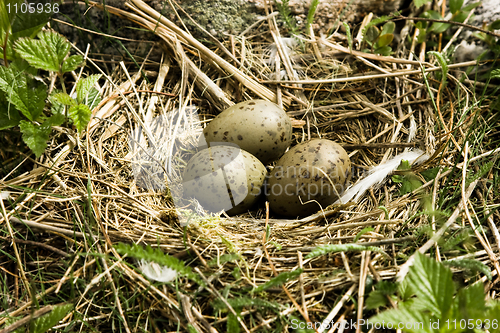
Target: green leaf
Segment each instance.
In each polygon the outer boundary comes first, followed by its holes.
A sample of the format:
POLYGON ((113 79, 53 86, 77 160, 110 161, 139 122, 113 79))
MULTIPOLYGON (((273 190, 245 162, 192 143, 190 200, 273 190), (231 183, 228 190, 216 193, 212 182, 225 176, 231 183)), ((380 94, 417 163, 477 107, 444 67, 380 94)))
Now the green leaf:
POLYGON ((386 22, 382 28, 381 35, 388 34, 392 34, 394 31, 396 26, 394 22, 390 21, 388 22, 386 22))
POLYGON ((288 272, 283 272, 281 273, 277 276, 271 279, 265 283, 257 287, 252 290, 252 293, 258 293, 272 287, 280 286, 287 282, 296 278, 303 272, 303 269, 298 269, 288 272))
POLYGON ((73 308, 73 304, 65 304, 63 305, 57 305, 53 307, 52 311, 45 315, 41 317, 34 320, 30 325, 30 332, 37 333, 44 333, 53 327, 69 313, 73 308))
POLYGON ((473 272, 480 272, 487 276, 487 277, 490 281, 492 279, 492 275, 490 270, 488 266, 477 260, 471 259, 456 259, 458 260, 453 260, 443 261, 442 263, 447 266, 455 267, 459 268, 466 269, 473 272))
POLYGON ((493 22, 489 25, 489 30, 491 30, 491 31, 500 29, 500 20, 497 20, 493 22))
POLYGON ((136 258, 154 262, 162 266, 165 266, 176 271, 180 274, 196 282, 201 285, 205 285, 199 277, 198 275, 192 272, 191 268, 187 266, 180 260, 174 257, 164 253, 161 249, 154 249, 149 246, 144 248, 136 244, 131 244, 119 243, 115 245, 116 251, 120 254, 127 254, 128 256, 136 258))
POLYGON ((490 72, 490 78, 493 79, 500 78, 500 69, 495 69, 490 72))
POLYGON ((453 14, 455 14, 462 8, 464 0, 449 0, 449 4, 450 12, 453 14))
POLYGON ((479 1, 474 3, 469 4, 462 8, 462 11, 467 12, 468 12, 475 8, 479 7, 482 3, 483 2, 479 1))
POLYGON ((82 55, 73 55, 69 57, 63 62, 63 64, 61 70, 62 73, 73 71, 82 65, 84 60, 82 55))
POLYGON ((372 231, 375 229, 372 227, 367 227, 363 229, 355 236, 355 237, 353 241, 353 243, 356 243, 361 237, 362 236, 367 233, 372 231))
POLYGON ((43 31, 38 34, 39 39, 21 38, 15 44, 15 51, 21 55, 31 66, 48 71, 59 72, 62 62, 69 52, 70 48, 70 45, 64 37, 53 31, 43 31))
POLYGON ((394 37, 395 36, 391 33, 389 34, 382 34, 379 38, 376 44, 377 48, 382 48, 390 44, 392 41, 394 37))
POLYGON ((434 179, 439 171, 440 167, 433 167, 435 168, 428 169, 421 172, 420 173, 421 175, 425 180, 427 182, 434 179))
POLYGON ((430 2, 432 1, 430 0, 414 0, 414 4, 417 9, 430 2))
POLYGON ((388 301, 387 297, 381 291, 375 290, 371 292, 366 300, 366 308, 370 310, 379 308, 387 305, 388 301))
POLYGON ((60 92, 56 92, 58 93, 54 93, 49 97, 49 101, 50 99, 51 103, 55 103, 56 102, 65 105, 72 106, 77 104, 75 100, 72 98, 66 93, 60 92))
POLYGON ((400 196, 410 193, 419 188, 424 184, 421 181, 416 175, 412 173, 407 173, 403 178, 401 187, 399 191, 400 196))
POLYGON ((85 129, 89 121, 91 116, 91 112, 88 106, 84 104, 79 104, 77 105, 71 106, 68 112, 69 116, 72 120, 77 129, 78 132, 80 132, 84 129, 85 129))
POLYGON ((88 78, 81 79, 78 81, 76 89, 77 95, 77 99, 78 103, 82 103, 85 98, 89 93, 101 76, 101 74, 95 74, 87 77, 88 78))
POLYGON ((59 113, 55 113, 57 114, 54 114, 43 122, 41 126, 42 128, 46 128, 50 129, 53 126, 59 126, 63 124, 65 120, 66 119, 64 115, 59 113))
POLYGON ((51 129, 49 126, 49 128, 35 125, 31 122, 21 120, 19 124, 22 135, 23 140, 27 145, 35 154, 37 158, 41 156, 47 147, 47 143, 51 129))
POLYGON ((422 302, 426 303, 429 311, 439 318, 446 318, 450 310, 452 304, 455 287, 452 278, 452 274, 450 270, 440 263, 428 257, 417 252, 415 257, 415 261, 408 274, 409 283, 411 288, 422 302))
POLYGON ((442 53, 434 51, 429 51, 428 54, 431 55, 435 56, 439 63, 441 67, 441 71, 442 75, 441 80, 441 84, 444 85, 446 84, 447 74, 449 70, 447 59, 445 57, 442 53))
POLYGON ((472 318, 476 321, 477 319, 483 320, 487 318, 486 312, 485 296, 484 291, 484 287, 482 283, 476 283, 471 285, 466 288, 460 289, 454 301, 453 318, 466 320, 472 318))
POLYGON ((227 324, 227 332, 230 333, 239 333, 240 331, 240 325, 237 316, 239 316, 241 312, 241 308, 235 308, 236 315, 235 315, 231 312, 228 313, 227 324))
POLYGON ((399 324, 403 322, 403 325, 408 324, 408 325, 403 327, 404 332, 417 333, 421 333, 426 332, 430 333, 433 332, 429 324, 431 317, 427 314, 420 312, 414 311, 404 308, 399 308, 397 309, 393 309, 387 310, 369 319, 369 323, 373 323, 374 327, 381 327, 382 323, 384 323, 383 327, 391 329, 397 329, 399 324))
POLYGON ((7 129, 18 125, 21 118, 18 110, 8 103, 4 96, 3 92, 0 92, 0 130, 7 129))
POLYGON ((7 101, 14 105, 27 118, 33 121, 37 120, 43 111, 47 94, 46 87, 42 84, 31 87, 33 84, 33 80, 29 79, 25 73, 19 72, 13 68, 0 66, 0 88, 5 94, 7 101))
POLYGON ((51 4, 51 0, 38 0, 32 3, 40 4, 44 5, 44 10, 40 14, 37 10, 35 13, 30 13, 28 9, 23 12, 21 8, 21 4, 25 2, 21 0, 15 1, 10 0, 11 6, 11 15, 15 16, 12 26, 12 32, 15 40, 21 37, 32 37, 36 36, 47 23, 50 17, 53 13, 52 10, 47 10, 45 4, 51 4), (16 12, 12 10, 14 3, 18 4, 18 11, 16 12))
POLYGON ((315 248, 305 257, 306 259, 313 258, 331 253, 343 252, 352 251, 366 251, 383 252, 380 248, 372 246, 366 246, 358 244, 354 244, 328 244, 319 246, 315 248))
POLYGON ((393 49, 389 46, 382 46, 384 47, 377 48, 375 51, 376 54, 379 54, 385 56, 389 56, 391 54, 392 50, 393 49))
POLYGON ((379 29, 375 26, 372 26, 368 28, 366 34, 365 39, 369 45, 372 45, 377 39, 379 37, 380 33, 379 29))

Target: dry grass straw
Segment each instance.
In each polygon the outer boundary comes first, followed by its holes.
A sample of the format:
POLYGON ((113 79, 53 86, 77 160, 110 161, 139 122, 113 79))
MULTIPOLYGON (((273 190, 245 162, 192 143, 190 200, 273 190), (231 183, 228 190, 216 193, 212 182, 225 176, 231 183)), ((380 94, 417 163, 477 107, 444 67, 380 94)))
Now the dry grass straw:
MULTIPOLYGON (((138 0, 133 0, 129 5, 135 14, 108 7, 108 11, 154 31, 165 43, 166 49, 159 68, 142 68, 159 72, 156 81, 149 84, 137 70, 120 65, 100 88, 103 97, 84 135, 78 138, 60 128, 60 137, 68 137, 67 142, 54 138, 46 154, 36 162, 27 157, 17 168, 25 171, 28 164, 34 166, 30 172, 3 175, 0 190, 10 192, 11 202, 3 201, 1 227, 8 227, 9 233, 2 236, 3 278, 11 286, 3 291, 11 296, 0 326, 10 316, 25 316, 37 300, 53 299, 60 295, 75 303, 75 313, 65 318, 58 328, 71 325, 75 331, 90 322, 101 331, 118 324, 127 332, 173 330, 186 331, 189 324, 201 332, 220 332, 225 330, 227 312, 214 315, 213 302, 247 295, 248 290, 264 283, 277 274, 303 268, 301 277, 257 296, 283 306, 273 312, 254 307, 246 307, 238 318, 243 331, 253 332, 286 324, 283 317, 294 314, 314 323, 353 317, 351 297, 357 299, 358 320, 370 316, 363 302, 367 274, 378 281, 403 276, 414 251, 427 252, 433 248, 438 261, 462 257, 456 247, 447 246, 442 237, 452 237, 448 230, 464 230, 456 218, 463 217, 475 232, 466 245, 467 257, 479 260, 491 267, 494 280, 486 286, 488 291, 496 291, 500 272, 497 259, 500 243, 497 212, 488 214, 499 203, 484 181, 492 174, 468 183, 467 168, 500 153, 498 149, 476 145, 472 159, 467 128, 478 122, 488 122, 486 108, 478 107, 473 87, 466 87, 456 79, 457 73, 448 73, 449 87, 442 91, 436 114, 421 72, 439 72, 440 66, 412 59, 403 48, 398 57, 384 57, 348 49, 330 40, 314 40, 322 49, 322 59, 315 60, 310 47, 305 54, 287 54, 280 45, 277 60, 286 58, 285 67, 289 77, 293 78, 292 67, 308 78, 271 80, 276 69, 270 68, 264 56, 264 46, 280 40, 272 12, 267 18, 273 28, 269 36, 245 36, 223 44, 227 51, 210 49, 138 0), (316 214, 297 220, 286 220, 270 215, 263 202, 249 213, 234 217, 206 217, 198 210, 185 230, 179 223, 187 219, 185 207, 176 207, 167 188, 144 190, 131 164, 137 156, 144 157, 129 138, 142 128, 137 145, 148 143, 155 148, 163 147, 162 137, 152 132, 151 120, 177 112, 179 117, 189 117, 189 106, 196 105, 203 122, 237 101, 229 96, 258 97, 282 102, 289 115, 301 120, 294 130, 294 142, 300 142, 316 137, 328 138, 344 144, 358 173, 354 180, 364 171, 411 147, 418 146, 434 156, 421 168, 441 167, 438 176, 413 193, 398 195, 399 186, 391 181, 365 195, 358 203, 335 207, 324 207, 316 214), (147 280, 134 266, 134 262, 120 256, 112 247, 119 242, 145 244, 157 247, 193 266, 206 282, 206 290, 184 278, 168 286, 147 280), (381 247, 387 256, 370 252, 333 254, 313 259, 303 258, 318 245, 351 243, 359 232, 370 226, 357 242, 381 247), (428 197, 437 210, 438 195, 452 195, 457 185, 456 204, 447 206, 454 213, 438 227, 433 217, 434 237, 425 237, 429 219, 422 211, 422 202, 428 197), (369 72, 363 74, 351 68, 351 56, 356 56, 369 72), (219 262, 222 254, 238 253, 242 259, 224 263, 219 262), (490 232, 481 234, 475 226, 485 215, 490 232), (456 185, 449 179, 453 166, 461 172, 456 185), (123 303, 131 297, 138 297, 132 309, 123 303), (54 281, 44 274, 52 269, 56 272, 54 281), (228 56, 228 52, 238 60, 238 69, 228 56), (41 273, 25 271, 34 265, 41 273), (474 203, 469 199, 475 195, 479 201, 474 203)), ((167 157, 150 149, 148 163, 166 163, 167 157)), ((431 82, 432 90, 436 95, 440 83, 431 82)), ((476 62, 449 65, 458 69, 476 62)), ((184 163, 174 164, 180 175, 184 163)), ((180 140, 180 130, 170 135, 180 140)))

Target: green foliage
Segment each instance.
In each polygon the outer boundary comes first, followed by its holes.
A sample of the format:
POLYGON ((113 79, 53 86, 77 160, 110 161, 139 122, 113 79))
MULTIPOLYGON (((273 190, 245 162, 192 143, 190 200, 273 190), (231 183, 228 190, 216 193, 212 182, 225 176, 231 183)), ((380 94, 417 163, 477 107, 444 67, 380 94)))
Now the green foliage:
MULTIPOLYGON (((31 25, 26 22, 17 27, 7 25, 3 21, 2 30, 2 38, 12 31, 18 31, 17 36, 23 38, 13 39, 9 45, 13 46, 12 51, 7 59, 12 59, 10 66, 0 66, 0 130, 19 126, 23 140, 36 156, 40 157, 46 149, 48 140, 53 126, 59 126, 63 124, 67 114, 79 133, 86 127, 90 119, 92 109, 96 107, 101 100, 98 90, 93 87, 102 75, 92 75, 78 81, 76 89, 77 99, 72 98, 64 92, 54 91, 51 96, 47 95, 47 86, 33 78, 40 69, 56 73, 61 78, 61 86, 65 92, 63 73, 74 70, 83 65, 83 57, 79 55, 69 56, 70 44, 64 37, 53 31, 40 31, 41 27, 31 25), (47 97, 51 105, 52 117, 44 114, 47 103, 47 97), (38 39, 30 38, 36 32, 38 39), (68 113, 64 112, 65 106, 69 107, 68 113)), ((0 6, 6 6, 3 1, 0 6)))
POLYGON ((441 85, 445 87, 448 71, 449 71, 448 62, 448 61, 442 53, 437 52, 433 51, 430 51, 426 54, 429 54, 435 56, 439 63, 441 68, 441 85))
MULTIPOLYGON (((381 312, 370 319, 370 323, 380 323, 385 322, 386 328, 389 322, 394 325, 401 323, 410 323, 417 324, 405 326, 405 332, 446 332, 461 332, 465 329, 487 329, 498 332, 499 327, 498 318, 500 307, 500 302, 494 301, 488 304, 485 301, 484 289, 482 283, 476 283, 466 288, 461 289, 457 292, 451 271, 441 263, 417 252, 414 263, 405 279, 398 286, 398 298, 393 298, 399 303, 397 308, 381 312)), ((382 298, 388 296, 394 289, 394 285, 387 285, 382 288, 375 289, 367 299, 367 304, 370 304, 372 309, 386 305, 382 298)))
POLYGON ((139 259, 143 259, 147 261, 151 261, 174 270, 179 274, 188 278, 196 282, 201 285, 204 285, 203 281, 202 281, 197 274, 193 273, 191 268, 184 265, 184 262, 174 257, 164 253, 159 249, 154 249, 148 245, 147 247, 142 247, 136 244, 130 244, 120 243, 115 245, 117 252, 123 255, 127 255, 134 258, 139 259))
POLYGON ((366 307, 369 309, 375 309, 379 308, 388 304, 388 300, 387 296, 390 296, 396 292, 398 288, 398 285, 392 282, 384 280, 379 282, 375 285, 375 289, 371 292, 366 300, 366 307))
POLYGON ((416 174, 410 171, 411 167, 407 160, 403 160, 398 168, 399 171, 404 171, 402 175, 397 174, 392 176, 392 181, 396 183, 401 183, 401 186, 398 194, 403 195, 409 193, 421 187, 423 184, 422 182, 416 174))
POLYGON ((345 22, 342 23, 346 30, 346 34, 348 42, 349 48, 350 51, 352 52, 353 41, 351 31, 349 25, 345 22))
POLYGON ((414 4, 417 9, 430 2, 432 1, 430 0, 413 0, 414 4))
POLYGON ((288 272, 283 272, 281 273, 277 276, 271 279, 265 283, 257 287, 252 290, 252 293, 257 293, 263 291, 272 287, 280 286, 287 282, 296 278, 303 272, 303 269, 298 269, 288 272))
POLYGON ((331 253, 343 252, 352 251, 366 251, 383 252, 380 248, 372 246, 368 246, 357 244, 325 244, 327 245, 322 245, 315 248, 305 257, 306 259, 313 258, 331 253))
POLYGON ((371 51, 376 54, 380 54, 386 56, 390 55, 393 49, 389 46, 392 42, 394 38, 395 23, 391 21, 387 21, 392 18, 388 16, 384 16, 373 20, 367 25, 363 31, 363 40, 371 47, 371 51), (380 29, 375 25, 385 23, 380 29))
POLYGON ((73 308, 73 304, 66 304, 62 305, 57 305, 53 307, 52 311, 45 315, 31 322, 30 327, 30 332, 35 333, 45 333, 54 326, 68 314, 73 308))
POLYGON ((241 315, 241 308, 237 307, 238 308, 234 308, 236 315, 235 315, 231 312, 228 313, 227 326, 227 332, 230 333, 239 333, 240 331, 240 325, 237 316, 241 315))
POLYGON ((295 20, 292 16, 291 13, 289 5, 289 0, 282 0, 281 3, 276 0, 275 1, 275 3, 280 14, 285 24, 285 26, 289 29, 291 36, 295 35, 296 37, 300 33, 295 20))

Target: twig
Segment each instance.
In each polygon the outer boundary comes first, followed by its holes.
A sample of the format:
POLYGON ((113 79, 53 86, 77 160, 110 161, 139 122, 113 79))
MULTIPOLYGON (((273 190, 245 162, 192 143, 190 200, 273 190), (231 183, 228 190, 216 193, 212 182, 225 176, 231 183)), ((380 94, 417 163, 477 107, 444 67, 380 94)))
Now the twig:
POLYGON ((329 324, 335 317, 341 309, 343 307, 344 303, 348 301, 352 295, 355 290, 357 285, 353 284, 340 300, 330 312, 328 315, 323 321, 319 329, 318 328, 318 333, 322 333, 326 328, 329 324))
POLYGON ((33 313, 33 314, 27 316, 19 320, 18 320, 9 326, 1 330, 0 329, 0 333, 8 333, 12 332, 21 327, 27 324, 35 319, 39 318, 53 310, 54 306, 50 305, 48 305, 34 312, 33 313))

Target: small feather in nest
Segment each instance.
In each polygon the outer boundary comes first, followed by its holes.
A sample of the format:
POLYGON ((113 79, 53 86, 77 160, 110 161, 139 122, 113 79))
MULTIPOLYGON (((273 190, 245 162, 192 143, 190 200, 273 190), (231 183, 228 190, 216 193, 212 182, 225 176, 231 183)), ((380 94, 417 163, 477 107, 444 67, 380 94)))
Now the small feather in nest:
POLYGON ((355 184, 347 190, 339 200, 337 200, 336 204, 341 203, 346 203, 350 201, 356 202, 368 189, 381 183, 391 173, 397 169, 401 162, 401 161, 406 160, 411 164, 415 162, 417 163, 421 163, 427 160, 430 157, 421 150, 415 149, 417 150, 408 151, 404 152, 381 164, 373 168, 369 171, 367 176, 361 179, 355 184))

